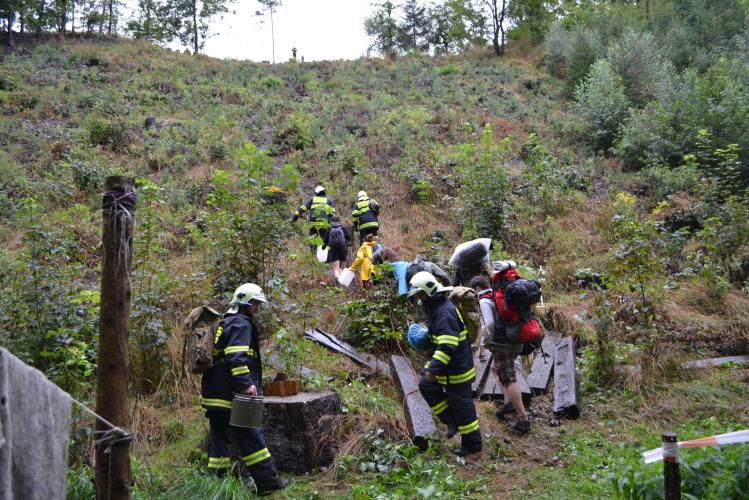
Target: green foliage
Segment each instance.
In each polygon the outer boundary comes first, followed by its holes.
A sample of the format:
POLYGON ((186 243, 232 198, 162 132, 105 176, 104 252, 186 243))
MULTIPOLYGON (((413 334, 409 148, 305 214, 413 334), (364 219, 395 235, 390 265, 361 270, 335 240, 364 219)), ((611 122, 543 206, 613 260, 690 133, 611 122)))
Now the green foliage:
POLYGON ((313 145, 314 141, 312 137, 311 127, 309 118, 305 113, 295 112, 288 117, 283 128, 277 133, 276 142, 288 149, 303 150, 313 145))
POLYGON ((457 473, 457 468, 441 458, 435 457, 433 453, 420 454, 414 445, 395 444, 380 437, 382 430, 365 436, 365 451, 355 458, 350 458, 341 464, 346 468, 356 466, 358 472, 368 474, 365 480, 359 480, 349 493, 355 498, 395 498, 468 497, 475 496, 485 491, 486 485, 480 478, 472 479, 462 479, 457 473))
POLYGON ((347 412, 355 414, 384 415, 383 414, 399 416, 402 409, 402 404, 394 399, 384 394, 380 386, 367 383, 359 379, 355 379, 341 388, 340 392, 342 400, 347 412))
POLYGON ((634 206, 635 200, 633 196, 621 192, 617 197, 616 204, 617 212, 612 222, 612 235, 617 243, 610 252, 607 269, 608 281, 607 285, 621 294, 634 298, 633 312, 645 325, 656 318, 655 306, 664 300, 665 274, 666 256, 664 251, 667 243, 664 231, 656 221, 647 219, 643 220, 638 217, 634 206))
POLYGON ((613 142, 615 135, 620 124, 626 115, 629 104, 621 78, 617 75, 612 66, 606 59, 595 62, 587 79, 580 84, 576 90, 577 110, 586 122, 587 130, 587 135, 597 149, 608 149, 613 142))
POLYGON ((361 346, 366 352, 392 352, 395 348, 395 343, 402 339, 406 317, 406 307, 403 299, 382 286, 378 286, 373 290, 367 292, 363 298, 353 300, 343 303, 339 309, 346 319, 347 326, 341 337, 356 346, 361 346))
POLYGON ((455 169, 461 178, 456 207, 458 218, 463 228, 463 237, 467 239, 485 237, 499 240, 503 239, 503 229, 509 212, 507 200, 509 184, 506 169, 504 165, 509 148, 509 140, 505 139, 498 144, 494 142, 492 129, 488 124, 482 132, 480 140, 477 144, 464 144, 448 149, 448 155, 455 164, 455 169))
POLYGON ((92 118, 85 124, 86 138, 89 143, 94 146, 101 146, 118 152, 122 152, 131 144, 132 140, 127 128, 122 122, 111 122, 104 119, 92 118))
POLYGON ((627 98, 633 105, 640 106, 654 97, 658 91, 658 87, 668 76, 672 69, 659 48, 655 38, 651 33, 628 30, 608 47, 607 54, 607 59, 611 65, 611 69, 621 78, 627 98))

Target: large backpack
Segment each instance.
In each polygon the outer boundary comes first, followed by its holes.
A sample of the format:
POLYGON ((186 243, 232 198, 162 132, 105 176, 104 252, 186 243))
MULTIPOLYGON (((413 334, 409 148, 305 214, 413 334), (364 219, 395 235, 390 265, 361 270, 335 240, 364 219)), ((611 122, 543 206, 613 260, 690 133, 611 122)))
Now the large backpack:
POLYGON ((347 247, 346 238, 343 227, 340 225, 336 225, 331 228, 329 233, 328 242, 328 247, 345 248, 347 247))
POLYGON ((508 279, 497 280, 494 287, 493 297, 499 318, 504 329, 504 335, 511 342, 519 342, 525 344, 523 352, 530 353, 540 342, 543 336, 542 328, 537 316, 532 312, 532 306, 540 300, 542 294, 539 282, 534 280, 527 280, 519 277, 513 269, 507 275, 508 279))
POLYGON ((449 299, 456 305, 461 319, 465 327, 472 342, 476 341, 481 331, 481 313, 480 311, 477 292, 472 288, 457 286, 453 290, 449 295, 449 299))
POLYGON ((189 358, 191 372, 199 374, 204 373, 210 369, 213 363, 214 336, 219 327, 221 320, 221 314, 210 307, 206 306, 201 306, 192 310, 185 321, 185 327, 187 335, 187 354, 189 358))

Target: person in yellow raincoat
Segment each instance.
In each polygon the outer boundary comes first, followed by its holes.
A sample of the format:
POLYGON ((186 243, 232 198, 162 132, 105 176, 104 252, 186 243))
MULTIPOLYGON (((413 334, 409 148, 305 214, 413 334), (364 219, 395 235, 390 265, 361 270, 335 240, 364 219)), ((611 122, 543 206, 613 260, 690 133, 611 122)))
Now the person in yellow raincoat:
POLYGON ((366 236, 365 240, 357 252, 356 258, 349 270, 349 271, 354 272, 360 269, 360 278, 362 287, 371 287, 371 278, 374 271, 373 260, 373 248, 375 247, 376 243, 374 235, 370 234, 366 236))

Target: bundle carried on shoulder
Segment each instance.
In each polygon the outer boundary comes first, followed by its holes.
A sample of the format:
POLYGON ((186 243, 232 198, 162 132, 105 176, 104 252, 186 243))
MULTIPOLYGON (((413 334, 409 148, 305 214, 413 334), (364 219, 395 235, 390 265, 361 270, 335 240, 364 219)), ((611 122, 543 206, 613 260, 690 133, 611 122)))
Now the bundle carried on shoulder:
POLYGON ((490 249, 492 242, 491 238, 480 238, 459 244, 455 249, 447 264, 460 268, 473 268, 486 258, 490 249))
POLYGON ((477 293, 474 289, 460 286, 455 286, 449 294, 449 299, 456 305, 458 312, 472 342, 475 342, 479 336, 481 331, 481 315, 477 293))
POLYGON ((213 352, 215 335, 219 327, 221 321, 222 315, 212 308, 208 306, 202 306, 193 309, 189 314, 185 321, 185 325, 187 346, 187 354, 189 359, 191 372, 198 374, 204 373, 210 369, 213 364, 213 352))

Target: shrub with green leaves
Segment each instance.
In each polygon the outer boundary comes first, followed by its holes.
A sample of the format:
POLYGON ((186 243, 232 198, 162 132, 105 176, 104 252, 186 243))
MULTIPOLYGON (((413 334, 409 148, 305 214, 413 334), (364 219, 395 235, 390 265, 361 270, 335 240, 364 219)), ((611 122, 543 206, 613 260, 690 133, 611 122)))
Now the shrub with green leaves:
POLYGON ((507 172, 505 166, 506 156, 509 150, 509 138, 495 144, 491 126, 487 124, 482 133, 479 142, 474 144, 468 143, 448 148, 448 155, 455 163, 455 169, 459 175, 460 182, 456 206, 458 220, 463 228, 462 233, 464 239, 483 237, 499 240, 503 239, 503 231, 509 212, 509 204, 508 200, 509 184, 507 172))
POLYGON ((618 129, 627 114, 630 103, 625 93, 625 88, 621 78, 617 74, 612 65, 605 59, 597 61, 592 67, 589 76, 578 87, 576 91, 576 109, 586 123, 589 140, 597 149, 608 149, 612 144, 618 129))
POLYGON ((346 319, 347 326, 342 335, 343 339, 370 352, 390 352, 395 350, 396 342, 402 340, 406 322, 406 305, 403 299, 382 286, 378 286, 375 290, 367 291, 364 297, 346 302, 339 308, 346 319))

